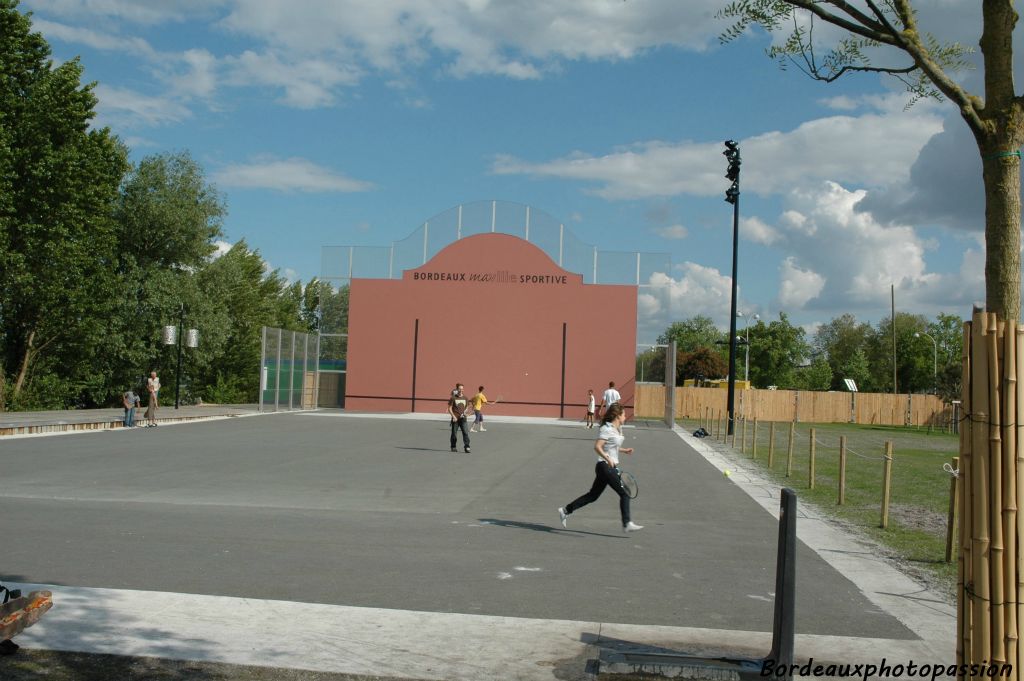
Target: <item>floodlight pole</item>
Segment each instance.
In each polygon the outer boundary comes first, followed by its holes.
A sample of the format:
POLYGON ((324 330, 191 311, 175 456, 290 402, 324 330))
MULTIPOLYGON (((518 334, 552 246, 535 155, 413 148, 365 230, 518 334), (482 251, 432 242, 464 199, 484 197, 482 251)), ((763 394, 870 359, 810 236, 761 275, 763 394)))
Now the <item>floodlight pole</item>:
POLYGON ((726 177, 733 180, 733 184, 726 193, 726 201, 733 205, 733 240, 732 261, 731 306, 729 340, 729 365, 727 402, 728 424, 727 435, 732 435, 734 431, 735 413, 736 334, 737 298, 738 242, 739 196, 739 175, 741 159, 738 145, 733 140, 725 141, 726 150, 724 153, 729 161, 729 170, 726 177))

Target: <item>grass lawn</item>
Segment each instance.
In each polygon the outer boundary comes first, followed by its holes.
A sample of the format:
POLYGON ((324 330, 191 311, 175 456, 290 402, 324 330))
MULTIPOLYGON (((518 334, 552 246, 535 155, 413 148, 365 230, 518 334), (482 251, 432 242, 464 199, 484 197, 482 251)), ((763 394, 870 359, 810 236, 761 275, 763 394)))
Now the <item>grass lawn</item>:
MULTIPOLYGON (((753 421, 736 425, 735 445, 731 437, 727 443, 756 463, 779 484, 794 489, 802 500, 812 503, 828 515, 857 527, 890 550, 899 559, 924 570, 950 595, 954 594, 957 568, 955 546, 951 563, 945 563, 945 551, 951 475, 942 468, 959 454, 959 435, 916 428, 846 424, 795 424, 791 462, 789 455, 790 422, 775 423, 773 460, 769 468, 770 423, 757 424, 756 450, 753 421), (882 487, 886 442, 893 442, 892 481, 888 528, 881 529, 882 487), (846 437, 846 486, 844 505, 838 505, 840 439, 846 437), (811 429, 815 440, 814 489, 809 486, 811 429)), ((698 420, 684 419, 679 424, 691 432, 701 426, 698 420)))

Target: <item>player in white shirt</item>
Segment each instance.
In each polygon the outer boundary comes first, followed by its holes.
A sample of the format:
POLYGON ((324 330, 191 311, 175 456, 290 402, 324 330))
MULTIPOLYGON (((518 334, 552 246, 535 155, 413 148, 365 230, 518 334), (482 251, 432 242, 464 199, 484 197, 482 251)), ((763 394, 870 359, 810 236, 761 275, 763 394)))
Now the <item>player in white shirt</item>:
POLYGON ((623 531, 627 533, 643 529, 643 527, 632 522, 630 516, 630 497, 623 487, 618 468, 620 453, 632 455, 633 448, 621 446, 624 440, 621 429, 625 419, 625 412, 622 404, 614 403, 608 407, 602 420, 598 438, 594 446, 598 459, 595 469, 595 479, 590 490, 567 505, 558 509, 559 516, 563 527, 567 527, 567 518, 576 510, 597 500, 606 487, 610 487, 620 496, 620 511, 623 531))

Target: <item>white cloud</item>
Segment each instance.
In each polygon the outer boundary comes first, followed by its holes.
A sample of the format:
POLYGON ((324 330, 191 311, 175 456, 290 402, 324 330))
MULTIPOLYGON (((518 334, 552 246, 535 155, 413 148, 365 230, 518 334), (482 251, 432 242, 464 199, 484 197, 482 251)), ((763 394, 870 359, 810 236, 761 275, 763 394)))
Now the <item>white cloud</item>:
POLYGON ((346 193, 367 191, 373 188, 372 183, 353 179, 305 159, 299 158, 279 159, 264 157, 250 163, 228 165, 213 175, 213 180, 221 186, 251 189, 270 189, 283 192, 334 193, 346 193))
POLYGON ((233 244, 223 240, 214 241, 215 250, 211 255, 211 260, 214 260, 224 255, 230 251, 233 246, 233 244))
POLYGON ((603 0, 581 3, 570 0, 553 0, 543 3, 509 0, 498 3, 475 0, 436 0, 426 3, 415 0, 392 0, 386 3, 355 0, 310 0, 300 3, 270 3, 259 0, 238 0, 220 24, 229 30, 299 54, 333 50, 376 69, 388 71, 422 63, 430 53, 447 57, 447 70, 460 77, 484 72, 516 78, 534 78, 557 59, 626 59, 653 47, 669 44, 702 51, 713 44, 723 24, 714 18, 718 3, 713 0, 622 2, 618 0, 603 0))
POLYGON ((180 55, 177 62, 186 68, 183 73, 171 73, 166 75, 165 79, 177 94, 187 97, 209 98, 214 94, 218 81, 218 59, 205 49, 189 49, 180 55))
POLYGON ((45 35, 48 40, 53 39, 78 44, 82 44, 95 49, 106 51, 117 51, 152 59, 158 55, 147 41, 140 38, 126 37, 94 30, 88 28, 73 26, 38 18, 33 18, 33 29, 39 31, 45 35))
MULTIPOLYGON (((563 61, 631 59, 642 52, 669 45, 702 52, 715 44, 723 23, 715 18, 717 0, 647 0, 643 2, 553 0, 541 4, 526 1, 436 0, 426 3, 415 0, 306 0, 298 4, 260 0, 184 0, 170 4, 119 0, 27 0, 37 12, 75 25, 35 17, 35 24, 51 38, 141 56, 182 95, 208 97, 217 82, 239 86, 266 86, 283 89, 282 103, 301 108, 331 106, 345 88, 356 86, 367 72, 375 72, 393 80, 402 80, 433 59, 439 71, 458 78, 492 74, 514 80, 535 79, 561 71, 563 61), (198 19, 253 46, 238 54, 218 56, 217 64, 196 64, 193 49, 160 54, 143 39, 119 36, 123 26, 149 28, 198 19), (189 74, 200 74, 200 80, 188 88, 189 74), (223 80, 212 79, 215 72, 222 72, 223 80)), ((412 106, 425 106, 423 97, 410 100, 412 106)))
POLYGON ((780 269, 780 282, 778 298, 778 302, 781 308, 786 309, 802 308, 808 301, 818 296, 825 285, 825 278, 821 275, 808 269, 802 269, 795 264, 795 259, 791 257, 783 260, 780 269))
POLYGON ((230 84, 237 86, 257 85, 283 88, 284 92, 281 102, 290 106, 307 109, 334 104, 337 86, 357 84, 359 78, 358 68, 342 63, 335 63, 325 56, 295 60, 274 52, 262 53, 247 50, 237 57, 229 57, 224 60, 228 74, 227 79, 230 84))
POLYGON ((978 285, 982 280, 978 266, 979 257, 968 250, 959 276, 928 271, 926 254, 933 245, 908 225, 881 224, 869 213, 855 210, 865 191, 849 191, 837 183, 826 182, 813 189, 793 191, 786 199, 787 207, 774 227, 778 238, 772 245, 788 255, 780 269, 778 304, 786 310, 845 310, 851 312, 888 309, 891 284, 895 286, 902 305, 926 312, 936 312, 967 304, 979 295, 978 285))
POLYGON ((652 285, 666 288, 668 292, 671 317, 676 320, 697 315, 707 315, 720 325, 728 323, 728 313, 731 303, 731 278, 712 268, 691 262, 685 262, 677 267, 683 272, 678 280, 666 274, 656 273, 651 280, 652 285))
POLYGON ((147 126, 152 127, 184 121, 192 116, 190 110, 182 104, 166 97, 153 97, 124 88, 108 86, 101 83, 97 85, 94 91, 98 99, 98 111, 101 123, 106 124, 118 123, 128 127, 147 126))
POLYGON ((140 25, 153 25, 170 22, 179 22, 204 16, 225 4, 225 0, 176 0, 172 2, 140 2, 136 0, 25 0, 25 5, 38 12, 43 11, 52 14, 79 19, 94 19, 98 17, 105 20, 121 20, 140 25))
MULTIPOLYGON (((809 121, 788 132, 770 132, 741 141, 743 189, 765 195, 787 192, 793 187, 826 180, 867 187, 883 187, 908 180, 908 169, 930 138, 941 130, 942 124, 934 106, 918 106, 909 111, 895 110, 894 96, 860 99, 875 110, 859 116, 834 116, 809 121)), ((599 184, 593 193, 613 201, 682 195, 712 196, 723 192, 728 183, 723 177, 722 146, 714 143, 648 141, 617 149, 599 157, 579 151, 552 161, 530 162, 507 155, 497 155, 491 167, 495 174, 523 174, 543 178, 555 178, 599 184)))
POLYGON ((672 240, 685 239, 688 235, 688 231, 686 227, 679 224, 657 228, 654 231, 660 236, 667 239, 674 239, 672 240))
POLYGON ((746 240, 767 245, 775 243, 780 237, 778 231, 761 220, 760 218, 754 216, 740 219, 740 231, 746 240))

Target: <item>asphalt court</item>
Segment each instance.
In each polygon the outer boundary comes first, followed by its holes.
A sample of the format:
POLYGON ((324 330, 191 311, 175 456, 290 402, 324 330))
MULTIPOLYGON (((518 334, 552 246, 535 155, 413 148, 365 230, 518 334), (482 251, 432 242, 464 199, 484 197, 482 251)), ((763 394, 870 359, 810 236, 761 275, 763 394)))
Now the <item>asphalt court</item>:
MULTIPOLYGON (((6 539, 0 574, 4 581, 226 596, 434 612, 771 632, 777 524, 761 507, 663 425, 627 427, 627 444, 637 450, 624 464, 640 479, 640 498, 633 502, 633 518, 647 529, 628 536, 621 534, 617 498, 611 491, 570 517, 568 530, 561 527, 556 509, 590 488, 596 458, 591 448, 597 432, 572 423, 491 423, 486 433, 473 433, 472 454, 449 451, 447 422, 438 419, 362 418, 319 412, 269 415, 168 427, 0 441, 0 512, 6 539)), ((797 633, 913 640, 915 634, 873 604, 848 580, 800 543, 797 570, 797 633)))

